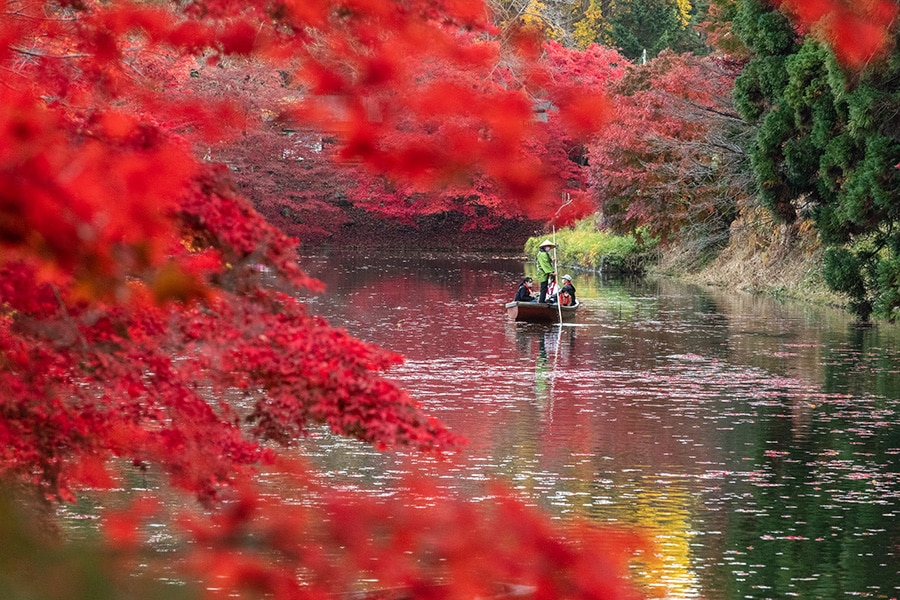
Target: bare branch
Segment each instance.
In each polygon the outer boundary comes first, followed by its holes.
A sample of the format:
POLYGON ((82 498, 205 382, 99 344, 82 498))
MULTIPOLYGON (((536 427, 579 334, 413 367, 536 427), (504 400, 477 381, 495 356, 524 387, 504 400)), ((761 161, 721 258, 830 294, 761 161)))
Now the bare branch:
POLYGON ((87 53, 75 53, 57 54, 36 50, 31 50, 15 46, 10 46, 11 50, 22 55, 43 58, 64 59, 89 58, 94 55, 87 53))

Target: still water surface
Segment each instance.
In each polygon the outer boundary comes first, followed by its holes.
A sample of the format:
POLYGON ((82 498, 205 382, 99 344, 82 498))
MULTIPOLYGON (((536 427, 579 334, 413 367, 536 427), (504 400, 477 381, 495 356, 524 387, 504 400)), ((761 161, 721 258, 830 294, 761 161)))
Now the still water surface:
MULTIPOLYGON (((389 372, 429 411, 469 441, 453 464, 433 471, 446 487, 478 500, 488 479, 502 479, 562 520, 572 514, 651 531, 663 560, 645 579, 658 597, 721 600, 777 598, 895 598, 900 596, 900 344, 897 328, 856 329, 842 312, 657 281, 606 280, 593 273, 572 271, 582 305, 575 325, 537 325, 508 323, 503 307, 531 266, 517 258, 366 255, 308 258, 303 267, 328 285, 327 294, 309 298, 310 310, 360 338, 403 354, 407 362, 389 372)), ((430 466, 427 460, 398 453, 381 454, 344 439, 321 435, 310 440, 306 451, 336 484, 390 497, 405 472, 430 466)))

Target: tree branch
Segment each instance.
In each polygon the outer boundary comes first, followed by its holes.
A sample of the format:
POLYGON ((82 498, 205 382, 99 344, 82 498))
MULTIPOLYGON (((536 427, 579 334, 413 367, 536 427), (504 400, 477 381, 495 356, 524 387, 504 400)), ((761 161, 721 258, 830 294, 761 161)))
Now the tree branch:
POLYGON ((8 47, 13 51, 23 55, 44 58, 64 59, 85 58, 91 58, 93 55, 86 53, 54 54, 36 50, 31 50, 15 46, 8 47))

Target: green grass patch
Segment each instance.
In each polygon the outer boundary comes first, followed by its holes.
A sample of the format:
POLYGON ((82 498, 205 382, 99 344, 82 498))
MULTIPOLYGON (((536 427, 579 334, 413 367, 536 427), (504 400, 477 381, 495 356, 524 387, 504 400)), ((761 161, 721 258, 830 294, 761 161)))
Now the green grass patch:
POLYGON ((656 241, 631 235, 625 236, 616 235, 597 229, 594 219, 587 219, 569 228, 565 228, 553 234, 529 238, 525 245, 525 252, 530 256, 535 256, 542 241, 555 238, 558 264, 575 266, 597 271, 628 273, 642 273, 654 254, 656 241))

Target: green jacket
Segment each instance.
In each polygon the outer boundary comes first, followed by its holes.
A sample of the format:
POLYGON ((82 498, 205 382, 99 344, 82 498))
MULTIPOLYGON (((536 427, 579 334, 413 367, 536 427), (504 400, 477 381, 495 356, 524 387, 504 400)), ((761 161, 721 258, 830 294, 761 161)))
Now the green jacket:
POLYGON ((539 250, 537 256, 537 263, 538 279, 540 282, 544 282, 548 281, 549 275, 555 271, 549 252, 545 250, 539 250))

